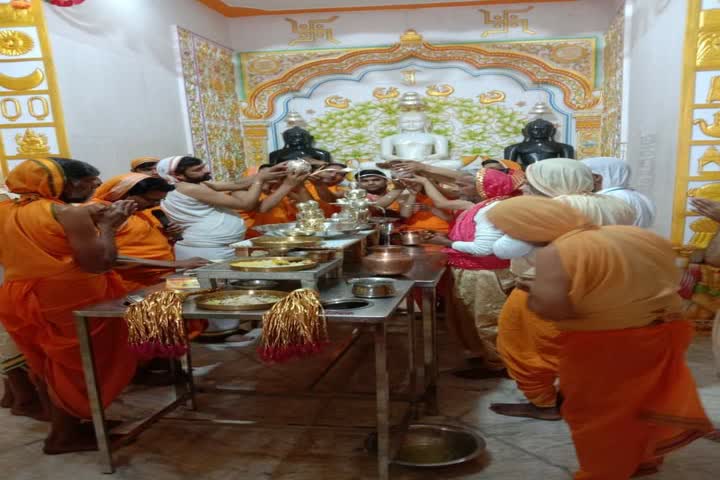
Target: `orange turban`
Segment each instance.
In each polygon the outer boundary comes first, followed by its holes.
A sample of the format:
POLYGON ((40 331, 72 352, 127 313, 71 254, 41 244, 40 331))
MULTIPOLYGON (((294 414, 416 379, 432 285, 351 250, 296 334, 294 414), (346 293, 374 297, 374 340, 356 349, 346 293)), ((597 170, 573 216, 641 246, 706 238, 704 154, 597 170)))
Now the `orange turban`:
POLYGON ((9 174, 6 180, 6 186, 11 192, 21 195, 37 195, 44 198, 53 199, 59 198, 62 194, 65 184, 65 177, 64 172, 60 166, 52 160, 48 159, 30 159, 23 162, 12 170, 9 174))
POLYGON ((95 192, 94 198, 109 202, 114 202, 123 198, 135 185, 141 181, 151 177, 147 175, 136 173, 130 173, 116 176, 103 183, 95 192))
POLYGON ((134 169, 133 170, 139 166, 146 163, 158 163, 160 159, 158 157, 146 156, 144 157, 140 157, 136 158, 131 161, 131 169, 134 169))

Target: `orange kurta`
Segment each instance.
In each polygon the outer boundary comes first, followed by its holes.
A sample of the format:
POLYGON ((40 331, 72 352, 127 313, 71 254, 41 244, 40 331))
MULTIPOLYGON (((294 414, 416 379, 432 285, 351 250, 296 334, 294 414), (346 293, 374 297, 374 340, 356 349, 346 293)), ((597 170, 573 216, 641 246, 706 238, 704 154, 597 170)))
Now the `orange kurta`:
MULTIPOLYGON (((74 320, 73 311, 90 304, 123 296, 126 292, 118 275, 114 273, 94 274, 82 271, 72 258, 72 252, 62 227, 54 218, 51 205, 61 203, 44 197, 28 202, 21 202, 0 206, 0 262, 5 266, 5 281, 0 290, 0 319, 27 360, 32 371, 46 382, 53 402, 72 415, 83 418, 91 417, 74 320)), ((136 360, 127 343, 127 325, 121 320, 92 320, 90 329, 102 400, 106 406, 126 387, 135 372, 136 360)))
POLYGON ((557 379, 560 347, 558 341, 560 332, 554 324, 541 318, 527 308, 528 293, 516 288, 508 298, 499 316, 497 344, 498 352, 510 375, 531 403, 539 407, 556 407, 557 393, 555 384, 557 379))
MULTIPOLYGON (((154 221, 155 217, 148 211, 142 211, 131 216, 128 220, 116 233, 116 244, 119 254, 149 260, 155 260, 174 261, 173 249, 165 236, 154 221)), ((165 268, 142 266, 131 266, 127 268, 117 268, 116 272, 121 276, 126 290, 131 291, 159 283, 163 277, 173 272, 173 268, 165 268)))
MULTIPOLYGON (((252 213, 253 221, 253 225, 257 226, 274 224, 287 223, 295 221, 297 213, 297 209, 292 201, 287 197, 285 197, 274 207, 269 211, 264 213, 256 212, 252 213)), ((260 203, 268 196, 263 193, 260 197, 260 203)))
MULTIPOLYGON (((326 217, 330 217, 334 213, 338 213, 341 209, 339 205, 334 205, 327 202, 320 198, 320 196, 314 183, 307 181, 304 185, 306 189, 312 198, 314 200, 318 203, 321 209, 326 217)), ((339 185, 334 185, 327 187, 331 192, 336 193, 343 191, 343 188, 339 185)))
POLYGON ((539 243, 551 243, 560 264, 537 263, 536 282, 529 294, 540 306, 553 300, 544 296, 543 284, 564 275, 569 283, 566 294, 572 307, 570 318, 557 320, 553 323, 562 332, 559 336, 559 382, 564 401, 561 408, 563 417, 570 427, 580 466, 575 478, 579 480, 622 480, 659 464, 663 455, 686 444, 713 429, 702 407, 694 380, 684 358, 692 337, 692 327, 680 315, 681 301, 677 293, 679 275, 670 243, 655 234, 636 227, 620 226, 594 227, 579 211, 548 199, 527 197, 507 200, 488 212, 488 219, 500 229, 521 240, 539 243))
MULTIPOLYGON (((448 233, 449 229, 449 223, 428 210, 422 210, 415 213, 404 222, 404 229, 409 231, 426 230, 442 233, 448 233)), ((423 194, 417 194, 416 198, 416 202, 430 207, 434 207, 432 200, 427 196, 423 194)))

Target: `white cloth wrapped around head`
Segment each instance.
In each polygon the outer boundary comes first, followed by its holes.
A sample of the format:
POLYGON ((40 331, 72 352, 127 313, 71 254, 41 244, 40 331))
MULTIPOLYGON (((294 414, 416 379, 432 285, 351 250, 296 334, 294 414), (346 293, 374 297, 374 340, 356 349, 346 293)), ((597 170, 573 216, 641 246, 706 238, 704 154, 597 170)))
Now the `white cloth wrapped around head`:
POLYGON ((156 168, 158 175, 169 183, 174 184, 178 183, 178 180, 175 176, 175 172, 179 163, 183 156, 171 156, 173 157, 168 157, 161 160, 157 163, 156 168))

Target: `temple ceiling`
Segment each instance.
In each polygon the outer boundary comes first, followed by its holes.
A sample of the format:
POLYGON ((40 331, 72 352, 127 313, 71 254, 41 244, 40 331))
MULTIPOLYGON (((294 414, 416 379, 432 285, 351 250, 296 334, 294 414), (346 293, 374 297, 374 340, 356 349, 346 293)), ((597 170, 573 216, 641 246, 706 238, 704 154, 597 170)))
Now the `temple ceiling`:
POLYGON ((572 2, 577 0, 424 0, 397 0, 391 3, 378 0, 363 1, 357 0, 216 0, 198 0, 198 1, 228 17, 238 17, 268 15, 332 12, 370 11, 463 6, 470 6, 519 3, 528 4, 572 2))

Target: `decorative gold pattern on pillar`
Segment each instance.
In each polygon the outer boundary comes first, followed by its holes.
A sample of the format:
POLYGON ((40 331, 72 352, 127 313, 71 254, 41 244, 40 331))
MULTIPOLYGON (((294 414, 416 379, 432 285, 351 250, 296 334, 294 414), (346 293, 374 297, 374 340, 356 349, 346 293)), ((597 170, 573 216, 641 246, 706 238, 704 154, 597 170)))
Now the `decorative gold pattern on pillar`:
POLYGON ((715 164, 720 166, 720 151, 714 146, 709 146, 705 151, 698 161, 698 173, 704 173, 706 165, 715 164))
POLYGON ((32 89, 42 84, 45 78, 43 71, 37 68, 28 75, 19 77, 15 77, 0 73, 0 86, 9 90, 19 91, 32 89))
POLYGON ((601 115, 575 115, 576 135, 576 157, 580 159, 600 156, 601 122, 601 115))
POLYGON ((260 123, 244 124, 244 142, 243 140, 245 156, 248 166, 258 166, 267 162, 269 154, 267 142, 268 138, 268 125, 264 122, 258 122, 260 123))
POLYGON ((43 134, 39 134, 29 128, 25 130, 23 135, 18 134, 14 137, 18 147, 18 154, 33 156, 47 154, 50 150, 48 143, 48 137, 43 134))
POLYGON ((336 44, 341 43, 335 39, 333 29, 326 26, 325 24, 334 22, 340 17, 335 16, 325 19, 309 20, 307 24, 301 24, 295 20, 288 18, 284 19, 291 24, 291 29, 293 34, 297 35, 297 38, 289 42, 290 46, 302 43, 313 43, 319 40, 324 40, 336 44))
POLYGON ((343 97, 339 95, 333 95, 326 98, 324 102, 326 106, 333 108, 342 109, 347 109, 350 105, 351 101, 347 98, 343 97))
POLYGON ((5 30, 0 32, 0 55, 11 56, 20 56, 25 54, 32 50, 34 43, 30 36, 23 32, 15 30, 5 30))
POLYGON ((720 9, 702 11, 700 15, 699 30, 697 42, 697 46, 696 63, 699 68, 708 69, 720 68, 720 9))
POLYGON ((483 9, 478 10, 483 13, 484 25, 491 25, 496 29, 483 32, 482 37, 485 38, 491 35, 504 34, 509 33, 511 28, 521 28, 523 33, 535 36, 536 32, 530 29, 528 19, 520 18, 516 13, 527 13, 534 9, 533 5, 523 9, 513 10, 503 10, 502 14, 493 16, 491 11, 483 9))
POLYGON ((709 124, 706 120, 702 119, 698 119, 693 122, 694 125, 698 125, 703 134, 713 137, 720 138, 720 112, 716 112, 713 116, 713 123, 709 124))
POLYGON ((0 96, 0 170, 5 174, 18 163, 30 157, 53 155, 64 157, 70 157, 58 87, 56 81, 51 49, 43 12, 46 4, 43 0, 24 1, 16 0, 9 3, 0 3, 0 58, 0 87, 4 90, 0 96))
POLYGON ((700 0, 686 0, 688 9, 683 62, 684 68, 681 89, 681 111, 679 125, 671 240, 678 246, 689 242, 696 246, 705 246, 717 231, 718 225, 704 218, 689 206, 688 197, 708 198, 720 201, 720 117, 720 3, 700 0))
POLYGON ((706 101, 709 104, 717 102, 720 102, 720 76, 715 76, 711 78, 707 96, 706 101))

